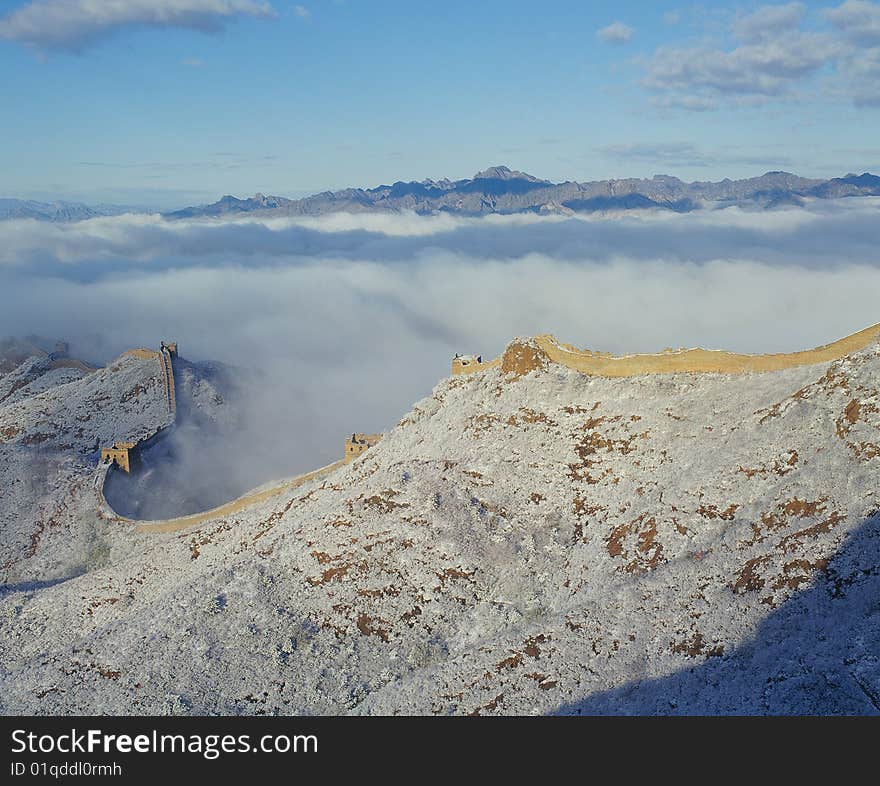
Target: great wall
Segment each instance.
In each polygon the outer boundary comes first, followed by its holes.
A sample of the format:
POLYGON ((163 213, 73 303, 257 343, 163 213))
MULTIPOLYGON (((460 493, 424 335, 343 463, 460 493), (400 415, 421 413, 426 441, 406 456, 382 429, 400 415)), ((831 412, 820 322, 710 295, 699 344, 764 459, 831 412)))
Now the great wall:
MULTIPOLYGON (((452 376, 468 375, 499 367, 508 378, 516 378, 555 363, 587 375, 610 377, 625 377, 652 374, 697 373, 737 374, 770 372, 834 361, 861 349, 880 338, 879 323, 837 341, 808 350, 790 353, 748 355, 718 350, 690 349, 666 350, 660 353, 617 356, 578 348, 558 342, 552 335, 540 335, 531 339, 511 341, 503 356, 484 362, 481 356, 457 354, 452 360, 452 376)), ((117 514, 104 498, 103 487, 107 473, 115 466, 130 473, 132 455, 138 443, 120 441, 102 450, 95 486, 101 515, 112 521, 135 525, 138 531, 148 533, 172 532, 232 514, 331 473, 349 464, 381 440, 382 434, 354 433, 344 441, 343 459, 269 487, 256 489, 220 506, 201 512, 164 520, 148 521, 133 520, 117 514)), ((143 359, 159 359, 161 366, 166 402, 173 419, 177 412, 173 364, 177 351, 177 344, 162 342, 160 350, 134 349, 124 353, 143 359)))
MULTIPOLYGON (((328 474, 349 463, 380 441, 382 434, 354 433, 343 442, 343 458, 326 466, 294 477, 272 486, 251 491, 225 504, 203 511, 174 518, 152 521, 130 519, 117 513, 104 497, 104 486, 108 473, 114 468, 130 474, 136 466, 137 451, 143 444, 157 438, 164 429, 159 427, 155 432, 139 442, 127 441, 116 441, 110 446, 101 448, 99 466, 94 486, 98 496, 98 508, 104 518, 120 523, 134 524, 139 531, 156 533, 177 531, 216 518, 229 515, 328 474)), ((124 355, 147 361, 158 360, 161 370, 164 396, 173 425, 177 414, 177 404, 173 361, 178 355, 177 343, 161 341, 159 351, 143 348, 127 350, 124 355)))
POLYGON ((865 347, 880 337, 880 323, 834 342, 812 349, 790 353, 768 354, 740 354, 721 350, 689 349, 665 350, 659 353, 616 356, 612 354, 578 349, 570 345, 561 343, 553 335, 540 335, 528 340, 514 340, 501 357, 482 363, 482 358, 469 355, 456 357, 453 361, 452 375, 463 375, 477 373, 490 368, 500 367, 504 373, 521 375, 552 362, 588 375, 607 377, 627 377, 651 374, 692 373, 710 373, 731 374, 768 372, 834 361, 865 347))
MULTIPOLYGON (((177 342, 166 343, 162 340, 159 351, 142 348, 128 350, 122 354, 144 360, 156 359, 160 362, 163 389, 166 405, 173 422, 176 416, 177 407, 173 366, 172 360, 177 356, 177 342)), ((127 473, 131 472, 135 452, 139 446, 140 442, 122 441, 117 441, 112 446, 101 448, 100 461, 109 466, 115 466, 127 473)), ((163 430, 159 428, 148 439, 152 439, 163 430)))
POLYGON ((348 463, 343 459, 329 465, 295 477, 273 486, 251 491, 232 501, 208 510, 175 518, 152 521, 144 521, 128 519, 113 512, 109 505, 104 501, 104 512, 111 518, 120 522, 134 524, 139 532, 152 533, 162 533, 173 532, 215 519, 228 516, 269 499, 284 492, 292 490, 312 480, 319 479, 348 463))

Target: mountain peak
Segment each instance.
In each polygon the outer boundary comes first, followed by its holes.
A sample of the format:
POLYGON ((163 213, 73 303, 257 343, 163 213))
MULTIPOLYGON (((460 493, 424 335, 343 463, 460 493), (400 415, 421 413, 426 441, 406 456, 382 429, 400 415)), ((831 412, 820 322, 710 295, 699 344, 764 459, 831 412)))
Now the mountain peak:
POLYGON ((501 165, 490 167, 475 174, 473 180, 487 179, 502 180, 526 180, 534 182, 541 182, 540 179, 526 173, 516 170, 512 170, 506 166, 501 165))

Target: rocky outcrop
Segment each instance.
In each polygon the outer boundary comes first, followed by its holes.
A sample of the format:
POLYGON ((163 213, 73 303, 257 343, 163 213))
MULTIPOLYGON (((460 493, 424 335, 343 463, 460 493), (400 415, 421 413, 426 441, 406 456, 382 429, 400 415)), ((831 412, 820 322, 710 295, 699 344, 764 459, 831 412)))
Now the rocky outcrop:
POLYGON ((542 347, 535 341, 530 339, 516 339, 507 346, 501 360, 501 369, 504 374, 517 378, 536 370, 546 369, 549 362, 549 357, 542 347))

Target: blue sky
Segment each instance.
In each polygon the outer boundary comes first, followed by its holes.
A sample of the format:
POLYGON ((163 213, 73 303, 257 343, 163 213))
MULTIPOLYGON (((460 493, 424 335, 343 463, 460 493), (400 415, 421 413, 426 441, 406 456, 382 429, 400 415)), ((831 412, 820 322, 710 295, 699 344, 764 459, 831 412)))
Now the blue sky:
POLYGON ((505 1, 420 3, 368 0, 129 0, 124 5, 81 0, 31 0, 4 3, 0 24, 0 101, 4 142, 0 147, 0 196, 74 199, 167 207, 257 192, 296 196, 321 190, 422 178, 468 177, 480 168, 501 163, 555 180, 674 174, 689 180, 744 177, 779 168, 819 177, 880 168, 880 2, 764 3, 525 2, 505 1))

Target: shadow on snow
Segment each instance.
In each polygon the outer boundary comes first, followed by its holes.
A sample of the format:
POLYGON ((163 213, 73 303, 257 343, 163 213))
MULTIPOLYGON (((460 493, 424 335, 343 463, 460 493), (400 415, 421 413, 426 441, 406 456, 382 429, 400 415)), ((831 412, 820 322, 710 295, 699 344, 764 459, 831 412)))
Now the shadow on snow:
POLYGON ((635 681, 558 708, 554 714, 603 715, 660 714, 880 714, 880 512, 876 513, 850 534, 825 571, 817 574, 811 585, 778 607, 760 624, 753 639, 721 656, 663 678, 635 681))

